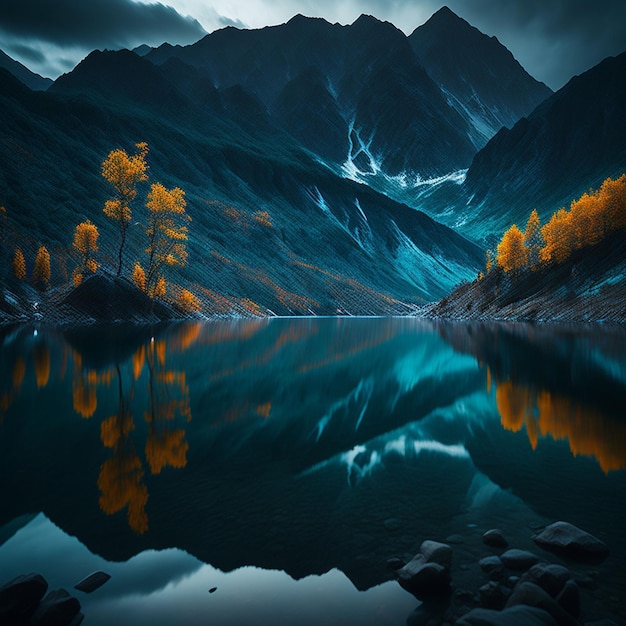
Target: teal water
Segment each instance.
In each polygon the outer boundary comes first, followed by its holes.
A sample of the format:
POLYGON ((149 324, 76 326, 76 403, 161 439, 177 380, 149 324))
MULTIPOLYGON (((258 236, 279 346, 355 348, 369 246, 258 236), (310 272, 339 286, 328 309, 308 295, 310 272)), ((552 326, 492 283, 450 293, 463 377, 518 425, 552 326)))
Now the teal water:
POLYGON ((70 588, 94 569, 109 572, 111 580, 91 595, 76 591, 88 624, 404 624, 420 603, 394 583, 385 562, 391 557, 410 558, 425 538, 453 542, 453 588, 475 590, 486 581, 476 562, 491 551, 480 540, 485 529, 501 527, 512 546, 532 550, 546 560, 561 562, 532 543, 534 529, 561 518, 604 539, 612 553, 601 565, 566 563, 575 573, 594 577, 594 587, 583 591, 585 617, 626 621, 626 503, 626 334, 623 330, 502 325, 437 324, 408 318, 319 318, 189 323, 150 328, 110 327, 60 331, 24 326, 0 329, 0 583, 29 570, 41 572, 53 587, 70 588))

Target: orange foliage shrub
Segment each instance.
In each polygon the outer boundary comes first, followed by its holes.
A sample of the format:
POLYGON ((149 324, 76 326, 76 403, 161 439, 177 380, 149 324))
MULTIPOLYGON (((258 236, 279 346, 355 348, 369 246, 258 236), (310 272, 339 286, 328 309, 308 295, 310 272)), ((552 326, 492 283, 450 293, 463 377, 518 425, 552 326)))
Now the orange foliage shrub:
POLYGON ((16 247, 13 260, 13 269, 15 277, 19 280, 23 280, 26 276, 26 267, 24 255, 19 247, 16 247))
POLYGON ((41 246, 38 251, 35 262, 32 278, 34 285, 41 290, 47 290, 50 277, 50 254, 45 246, 41 246))
POLYGON ((513 225, 505 233, 497 248, 497 263, 507 272, 512 271, 516 273, 528 264, 528 255, 526 247, 524 243, 524 236, 517 226, 513 225))
POLYGON ((531 213, 520 245, 520 232, 515 225, 505 232, 498 248, 497 262, 505 271, 518 270, 529 265, 534 269, 538 261, 542 263, 555 263, 560 264, 567 260, 575 250, 598 244, 604 238, 616 231, 626 227, 626 174, 622 174, 618 179, 607 178, 597 191, 592 190, 571 202, 569 211, 563 208, 554 213, 546 224, 541 228, 536 209, 531 213))

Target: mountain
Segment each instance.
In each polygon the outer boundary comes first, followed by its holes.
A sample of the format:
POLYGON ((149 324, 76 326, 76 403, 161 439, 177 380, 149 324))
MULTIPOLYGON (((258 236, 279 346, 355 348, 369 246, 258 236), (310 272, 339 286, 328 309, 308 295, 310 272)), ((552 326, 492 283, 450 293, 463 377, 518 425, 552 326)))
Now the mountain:
MULTIPOLYGON (((217 91, 204 71, 173 58, 159 67, 129 51, 93 53, 45 93, 32 93, 7 74, 0 77, 1 131, 7 139, 0 147, 0 204, 6 207, 12 233, 20 239, 30 269, 37 246, 44 241, 52 252, 53 284, 63 284, 74 265, 67 253, 75 224, 90 218, 101 231, 100 260, 109 268, 118 238, 115 229, 105 218, 101 209, 112 192, 100 175, 100 165, 110 150, 119 147, 132 151, 136 141, 148 141, 151 179, 184 189, 192 222, 188 246, 191 262, 171 275, 171 280, 186 286, 203 299, 207 313, 386 313, 407 311, 406 303, 428 301, 444 296, 458 281, 474 276, 483 258, 479 247, 424 215, 324 166, 285 131, 277 129, 260 99, 239 84, 217 91)), ((142 227, 146 220, 140 204, 136 205, 128 240, 127 274, 146 246, 142 227)))
POLYGON ((473 144, 480 148, 503 127, 511 127, 522 117, 531 113, 535 107, 552 94, 552 90, 529 75, 497 38, 485 35, 444 6, 409 36, 409 41, 420 62, 446 95, 448 102, 471 124, 473 144))
POLYGON ((5 69, 32 90, 39 91, 45 91, 53 82, 51 79, 43 77, 33 72, 23 65, 13 59, 0 49, 0 67, 5 69))
POLYGON ((572 200, 592 188, 596 188, 608 177, 617 177, 626 171, 626 86, 622 78, 626 69, 626 53, 606 59, 580 76, 576 76, 557 92, 544 101, 527 117, 523 117, 511 128, 503 128, 476 154, 468 171, 406 185, 401 189, 391 189, 389 185, 378 188, 398 200, 425 211, 432 217, 485 246, 494 249, 505 230, 515 223, 523 229, 533 208, 537 209, 543 223, 560 207, 568 208, 572 200))
POLYGON ((364 14, 348 27, 298 15, 285 24, 254 30, 239 30, 231 26, 211 33, 195 44, 184 47, 165 44, 145 56, 159 66, 174 56, 208 72, 219 89, 240 85, 256 96, 271 114, 273 123, 289 132, 307 148, 326 161, 343 167, 344 174, 364 181, 379 174, 389 176, 417 176, 423 180, 468 167, 475 153, 504 124, 511 125, 550 93, 549 89, 528 76, 501 44, 495 44, 448 10, 441 12, 409 38, 391 24, 364 14), (437 65, 434 59, 440 52, 427 44, 446 27, 464 32, 454 54, 437 65), (457 60, 464 73, 455 83, 452 78, 457 60), (480 84, 472 94, 465 82, 480 79, 480 84), (496 54, 495 67, 490 67, 490 54, 496 54), (472 67, 476 64, 487 65, 484 69, 472 67), (464 55, 470 59, 459 62, 464 55))
POLYGON ((483 230, 500 233, 514 222, 523 228, 532 209, 536 207, 543 219, 561 206, 569 207, 570 201, 592 187, 596 187, 608 176, 616 176, 626 171, 626 82, 622 79, 626 74, 626 52, 616 57, 607 59, 585 73, 570 80, 565 86, 535 109, 527 118, 523 118, 511 129, 504 128, 475 156, 463 186, 468 203, 465 213, 467 221, 463 231, 476 236, 483 230))
MULTIPOLYGON (((116 244, 116 230, 100 211, 111 191, 99 174, 101 161, 117 146, 131 151, 136 141, 148 141, 151 178, 186 190, 193 227, 189 237, 190 264, 172 272, 172 279, 203 295, 206 311, 224 313, 391 313, 445 296, 462 280, 474 278, 485 262, 482 250, 467 238, 489 247, 513 221, 525 220, 531 207, 539 205, 543 218, 556 203, 620 170, 625 160, 623 58, 608 61, 571 82, 510 128, 502 127, 479 153, 476 148, 501 124, 509 124, 549 92, 529 76, 497 40, 483 35, 445 7, 408 38, 393 25, 364 14, 348 27, 298 15, 285 24, 256 30, 221 29, 192 45, 92 53, 71 72, 59 78, 46 93, 33 93, 7 73, 0 76, 1 130, 6 140, 0 147, 0 206, 6 206, 11 234, 29 233, 27 267, 41 241, 52 247, 54 283, 61 284, 74 267, 67 254, 73 225, 89 217, 101 230, 105 270, 116 244)), ((139 202, 128 242, 127 274, 145 247, 140 226, 146 219, 139 202)))

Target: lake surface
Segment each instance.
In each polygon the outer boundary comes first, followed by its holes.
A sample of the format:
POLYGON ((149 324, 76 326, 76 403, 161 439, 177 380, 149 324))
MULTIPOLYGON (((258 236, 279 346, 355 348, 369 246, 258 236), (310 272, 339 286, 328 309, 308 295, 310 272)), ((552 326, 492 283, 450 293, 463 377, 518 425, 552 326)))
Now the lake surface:
POLYGON ((584 618, 626 622, 626 336, 623 330, 502 325, 438 324, 407 318, 312 318, 174 324, 148 329, 109 327, 62 332, 27 326, 0 328, 0 584, 21 573, 40 572, 54 588, 68 589, 96 569, 109 573, 112 579, 92 594, 77 592, 87 624, 406 624, 421 603, 394 582, 385 562, 392 557, 411 558, 425 538, 451 542, 454 552, 452 575, 454 589, 475 590, 486 581, 476 562, 494 551, 481 543, 484 530, 501 527, 512 546, 532 550, 547 561, 562 562, 533 543, 530 536, 541 526, 562 518, 605 540, 612 552, 602 564, 565 563, 572 571, 596 581, 583 595, 584 618))

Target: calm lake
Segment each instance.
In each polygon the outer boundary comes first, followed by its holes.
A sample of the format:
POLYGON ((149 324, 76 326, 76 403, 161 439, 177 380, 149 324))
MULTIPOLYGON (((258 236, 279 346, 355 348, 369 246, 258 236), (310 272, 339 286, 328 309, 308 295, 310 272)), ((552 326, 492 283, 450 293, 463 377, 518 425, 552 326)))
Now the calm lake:
POLYGON ((501 527, 511 546, 530 550, 549 562, 564 562, 535 545, 530 537, 542 526, 559 519, 571 522, 604 540, 612 554, 600 564, 565 562, 573 572, 592 581, 583 591, 583 617, 626 623, 626 333, 619 329, 447 324, 405 318, 317 318, 187 323, 145 329, 120 326, 62 332, 27 326, 0 329, 0 585, 19 574, 39 571, 53 588, 64 587, 80 600, 86 624, 369 625, 417 623, 419 601, 398 586, 386 564, 389 557, 411 558, 425 538, 449 542, 453 549, 453 589, 475 590, 487 580, 476 561, 495 552, 481 542, 484 531, 501 527), (71 588, 95 569, 109 573, 112 579, 89 595, 71 588))

